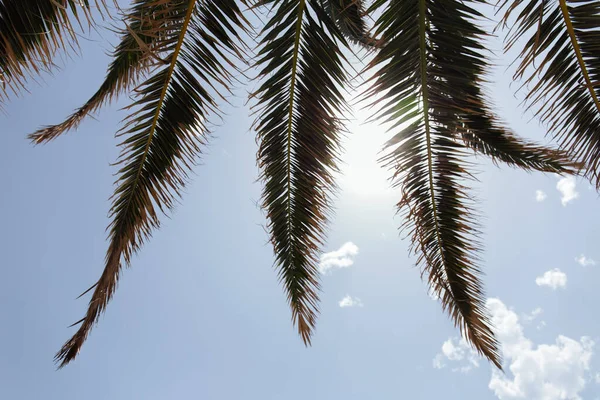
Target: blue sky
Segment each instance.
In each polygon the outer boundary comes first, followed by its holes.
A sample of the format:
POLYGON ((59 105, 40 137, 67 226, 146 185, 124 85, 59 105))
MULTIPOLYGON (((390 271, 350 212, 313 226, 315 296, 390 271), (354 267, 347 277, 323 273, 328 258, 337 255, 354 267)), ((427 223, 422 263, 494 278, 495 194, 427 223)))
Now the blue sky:
MULTIPOLYGON (((0 399, 162 399, 169 398, 252 399, 519 399, 600 399, 600 329, 595 306, 600 300, 596 282, 600 281, 600 218, 598 194, 583 180, 561 181, 554 176, 496 167, 479 158, 480 181, 474 184, 484 227, 483 266, 489 306, 504 350, 505 376, 471 353, 435 300, 431 299, 397 229, 401 222, 393 207, 400 194, 386 187, 386 175, 374 161, 387 134, 375 125, 352 122, 338 198, 325 251, 332 252, 323 264, 321 315, 312 348, 305 348, 291 325, 288 308, 274 270, 272 253, 263 227, 266 220, 257 205, 260 194, 255 161, 256 146, 242 90, 217 130, 180 204, 123 275, 116 295, 76 361, 58 372, 51 358, 73 331, 65 328, 83 315, 87 300, 74 298, 96 280, 103 266, 108 208, 118 151, 114 134, 126 113, 118 109, 128 103, 125 97, 73 132, 47 145, 32 147, 24 137, 41 125, 59 121, 92 94, 103 77, 110 45, 96 36, 82 43, 82 55, 60 63, 64 67, 9 103, 0 119, 1 222, 0 337, 0 399)), ((499 57, 491 92, 503 117, 518 134, 542 141, 544 130, 517 106, 505 68, 511 59, 499 57)), ((497 50, 500 42, 492 40, 490 47, 497 50)))

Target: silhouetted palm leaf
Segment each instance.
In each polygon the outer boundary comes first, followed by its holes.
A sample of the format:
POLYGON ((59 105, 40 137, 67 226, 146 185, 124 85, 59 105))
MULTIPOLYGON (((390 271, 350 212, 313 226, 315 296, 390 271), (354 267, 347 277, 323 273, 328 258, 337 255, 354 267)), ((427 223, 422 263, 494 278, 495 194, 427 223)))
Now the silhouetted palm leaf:
POLYGON ((377 42, 370 36, 365 18, 367 13, 363 0, 322 0, 324 10, 335 23, 339 30, 346 38, 354 43, 359 44, 368 48, 373 47, 377 47, 377 42))
POLYGON ((534 144, 518 137, 498 123, 488 110, 483 109, 480 114, 487 116, 483 118, 477 118, 477 122, 469 124, 469 129, 461 134, 464 144, 477 152, 490 157, 496 164, 502 162, 508 165, 527 170, 534 170, 544 172, 574 174, 580 168, 579 164, 572 161, 564 152, 534 144))
POLYGON ((167 6, 165 2, 154 2, 150 6, 146 0, 136 0, 124 18, 126 28, 120 29, 120 41, 112 55, 113 59, 109 67, 104 81, 100 87, 84 105, 79 108, 64 121, 58 124, 45 127, 28 136, 34 143, 40 143, 50 141, 61 134, 77 127, 85 117, 101 108, 106 103, 112 101, 115 97, 133 87, 137 84, 143 72, 147 72, 157 61, 155 43, 160 39, 154 35, 162 30, 158 26, 166 22, 162 15, 167 6))
POLYGON ((472 345, 497 366, 501 365, 497 342, 490 327, 477 265, 478 236, 469 197, 462 183, 472 175, 467 170, 469 164, 465 159, 465 147, 460 140, 463 134, 484 135, 480 130, 482 120, 492 123, 481 96, 481 85, 486 64, 483 54, 483 32, 472 22, 481 15, 470 6, 478 1, 436 0, 379 0, 374 3, 373 10, 381 8, 381 15, 375 23, 375 33, 382 36, 382 47, 370 66, 375 70, 369 93, 381 96, 379 118, 392 124, 390 130, 396 134, 387 144, 389 153, 383 160, 395 170, 394 183, 402 187, 403 197, 397 206, 407 218, 403 226, 412 235, 413 249, 419 254, 418 262, 427 274, 431 288, 439 297, 444 307, 472 345))
POLYGON ((260 3, 273 8, 273 13, 261 34, 260 50, 257 56, 263 82, 255 94, 259 102, 256 127, 260 144, 258 158, 264 183, 263 206, 266 211, 280 279, 285 287, 292 311, 292 319, 305 343, 309 345, 318 309, 318 277, 317 262, 330 205, 329 197, 335 186, 332 175, 337 169, 336 162, 342 125, 338 117, 345 105, 341 88, 347 81, 342 50, 346 42, 317 0, 268 0, 260 3))
POLYGON ((551 134, 560 141, 562 147, 576 159, 582 161, 588 177, 600 188, 600 5, 597 1, 581 0, 560 0, 556 1, 534 0, 524 3, 520 0, 503 2, 502 6, 506 11, 503 22, 507 24, 516 12, 516 21, 507 34, 506 50, 512 48, 521 38, 525 38, 524 47, 519 56, 521 61, 515 74, 516 79, 525 78, 524 85, 529 89, 524 101, 548 127, 551 134))
POLYGON ((186 182, 188 170, 194 163, 207 136, 207 121, 210 114, 218 111, 215 96, 223 96, 223 90, 228 91, 235 65, 228 58, 241 55, 238 48, 238 30, 245 24, 235 0, 149 0, 145 3, 150 9, 163 4, 162 21, 152 33, 159 41, 154 43, 156 54, 164 55, 166 65, 154 72, 138 89, 138 98, 132 106, 137 110, 130 115, 120 135, 125 137, 120 161, 121 167, 111 210, 112 221, 109 227, 109 247, 107 252, 105 269, 96 284, 90 288, 93 292, 87 312, 78 330, 55 356, 61 367, 73 360, 114 293, 123 263, 129 264, 132 256, 159 225, 158 213, 170 208, 186 182))
MULTIPOLYGON (((74 23, 81 25, 84 18, 87 24, 91 22, 90 0, 0 0, 0 101, 5 100, 9 95, 9 91, 17 93, 24 88, 26 79, 30 75, 49 70, 54 66, 53 61, 57 51, 76 44, 76 36, 74 28, 74 23)), ((94 5, 105 8, 104 0, 97 0, 94 5)))

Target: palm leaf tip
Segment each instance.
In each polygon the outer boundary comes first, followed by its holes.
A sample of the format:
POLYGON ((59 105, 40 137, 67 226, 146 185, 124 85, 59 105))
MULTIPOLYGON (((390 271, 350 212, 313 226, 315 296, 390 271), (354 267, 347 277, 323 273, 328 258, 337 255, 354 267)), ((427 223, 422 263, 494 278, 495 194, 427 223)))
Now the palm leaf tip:
POLYGON ((310 344, 318 312, 319 290, 318 253, 323 243, 328 215, 331 211, 331 196, 335 189, 334 175, 336 171, 342 122, 339 117, 346 108, 341 88, 347 81, 346 62, 341 51, 346 41, 332 19, 324 10, 320 0, 284 1, 263 1, 262 5, 273 8, 273 15, 261 34, 258 55, 261 84, 253 97, 257 99, 255 127, 259 143, 257 159, 263 183, 262 204, 268 219, 267 225, 276 258, 275 264, 292 312, 292 320, 305 344, 310 344))
POLYGON ((164 53, 167 64, 156 69, 138 88, 134 102, 130 107, 134 109, 119 134, 123 138, 119 174, 110 212, 109 241, 104 270, 94 289, 85 315, 78 330, 56 355, 56 360, 62 367, 74 359, 115 292, 118 279, 123 265, 129 265, 132 257, 160 224, 159 214, 170 210, 188 179, 188 172, 199 156, 208 135, 208 116, 219 114, 217 101, 228 93, 234 71, 232 59, 241 54, 237 48, 238 34, 245 24, 235 1, 198 0, 141 0, 147 4, 165 6, 159 14, 162 21, 153 33, 161 39, 157 43, 159 55, 164 53), (222 25, 215 24, 214 20, 222 21, 222 25), (214 23, 204 23, 212 18, 214 23))
POLYGON ((124 13, 123 18, 126 27, 117 30, 120 36, 120 41, 112 53, 112 60, 109 66, 104 80, 96 92, 80 107, 76 110, 61 123, 46 126, 29 135, 28 139, 34 144, 46 143, 71 130, 77 129, 83 120, 120 95, 135 86, 143 75, 152 68, 164 64, 164 60, 156 55, 156 51, 160 51, 161 45, 161 35, 156 35, 163 27, 165 20, 161 15, 168 6, 163 2, 154 0, 136 0, 130 9, 124 13))

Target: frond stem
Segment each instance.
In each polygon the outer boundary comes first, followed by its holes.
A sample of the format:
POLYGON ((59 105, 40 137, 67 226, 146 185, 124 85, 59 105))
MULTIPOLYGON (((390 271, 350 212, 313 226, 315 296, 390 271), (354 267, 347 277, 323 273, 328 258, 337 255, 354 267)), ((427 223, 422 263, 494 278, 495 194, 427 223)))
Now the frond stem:
POLYGON ((297 76, 297 68, 299 56, 299 49, 304 10, 305 10, 305 0, 300 0, 298 8, 298 18, 296 24, 296 33, 292 58, 292 64, 290 90, 290 96, 287 131, 287 184, 288 222, 288 228, 291 223, 289 212, 291 209, 292 194, 291 196, 291 174, 292 156, 291 152, 293 120, 293 111, 295 96, 295 88, 297 76))
POLYGON ((591 80, 584 60, 581 51, 571 19, 566 1, 567 0, 559 0, 560 5, 562 13, 570 39, 578 61, 581 70, 588 89, 599 112, 600 110, 600 101, 594 89, 594 86, 591 80))
MULTIPOLYGON (((188 26, 195 8, 195 4, 197 0, 190 0, 189 3, 188 8, 179 36, 178 41, 174 50, 167 74, 155 112, 145 148, 139 166, 133 186, 133 188, 137 187, 138 182, 154 135, 162 106, 164 102, 169 85, 171 81, 178 58, 178 56, 184 41, 188 26)), ((130 198, 133 196, 134 190, 132 190, 130 198)))
POLYGON ((429 118, 429 97, 427 77, 427 53, 426 32, 428 22, 426 18, 426 0, 419 0, 419 26, 420 48, 420 65, 421 81, 422 103, 424 119, 427 150, 428 171, 429 181, 429 189, 431 198, 436 237, 440 246, 440 255, 444 266, 446 266, 445 257, 441 246, 442 242, 438 218, 438 212, 435 197, 433 173, 433 154, 431 144, 431 130, 429 118))

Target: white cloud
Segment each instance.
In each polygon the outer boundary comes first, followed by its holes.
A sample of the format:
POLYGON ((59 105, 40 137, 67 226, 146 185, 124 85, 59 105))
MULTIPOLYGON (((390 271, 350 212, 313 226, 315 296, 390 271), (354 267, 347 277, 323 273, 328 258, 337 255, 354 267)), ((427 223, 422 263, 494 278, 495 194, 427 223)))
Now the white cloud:
POLYGON ((536 190, 536 194, 535 198, 537 202, 543 202, 547 197, 546 193, 544 191, 540 190, 536 190))
POLYGON ((578 198, 579 194, 576 190, 576 182, 573 177, 569 176, 569 177, 562 178, 557 182, 556 188, 560 191, 562 196, 561 201, 562 205, 565 206, 573 200, 578 198))
POLYGON ((536 329, 538 330, 542 330, 547 325, 545 321, 543 320, 537 325, 536 329))
POLYGON ((523 314, 522 317, 524 321, 524 322, 529 323, 533 321, 543 313, 543 309, 539 307, 536 307, 531 313, 527 314, 523 314))
POLYGON ((593 352, 594 343, 589 337, 582 337, 579 341, 560 335, 556 339, 554 344, 546 344, 534 345, 532 341, 525 336, 516 313, 506 307, 500 299, 488 299, 487 304, 497 337, 500 343, 505 363, 508 367, 505 375, 494 369, 488 386, 500 400, 522 399, 535 400, 571 400, 580 399, 579 394, 586 386, 586 375, 589 370, 590 362, 593 352))
POLYGON ((323 254, 320 258, 320 262, 318 267, 320 272, 324 274, 334 269, 349 268, 354 262, 354 256, 358 255, 359 248, 351 242, 345 242, 338 250, 326 253, 323 254))
POLYGON ((585 255, 581 254, 580 256, 575 258, 576 262, 580 264, 582 266, 588 266, 595 265, 596 263, 593 259, 589 258, 588 259, 585 255))
MULTIPOLYGON (((497 398, 503 400, 581 400, 580 395, 588 382, 596 381, 600 384, 600 373, 591 375, 590 365, 595 343, 588 337, 581 337, 578 341, 560 334, 552 344, 535 344, 525 336, 523 328, 516 313, 506 307, 500 299, 492 298, 486 302, 503 358, 505 375, 494 367, 488 386, 497 398)), ((441 351, 433 360, 433 368, 442 369, 448 366, 458 366, 451 371, 464 373, 479 366, 479 357, 464 339, 452 338, 443 343, 441 351)), ((537 307, 530 315, 539 316, 543 311, 537 307)))
POLYGON ((441 352, 436 355, 433 360, 433 364, 434 368, 439 369, 445 368, 447 366, 446 362, 453 365, 452 371, 457 372, 466 373, 475 368, 479 367, 479 357, 476 351, 468 344, 464 338, 450 338, 442 344, 441 352))
POLYGON ((561 288, 565 287, 567 282, 567 275, 561 271, 557 268, 556 268, 549 271, 547 271, 541 276, 537 277, 535 281, 538 286, 547 286, 554 290, 560 287, 561 288))
POLYGON ((362 301, 358 298, 354 298, 349 295, 346 295, 343 299, 338 302, 338 303, 341 308, 352 307, 363 307, 363 305, 362 301))

